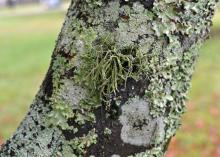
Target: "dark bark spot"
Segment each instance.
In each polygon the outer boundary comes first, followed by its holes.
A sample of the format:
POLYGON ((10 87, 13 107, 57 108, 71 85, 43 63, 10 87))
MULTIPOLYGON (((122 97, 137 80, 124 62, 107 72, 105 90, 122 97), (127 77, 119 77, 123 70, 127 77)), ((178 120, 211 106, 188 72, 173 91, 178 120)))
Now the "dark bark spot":
POLYGON ((71 79, 75 74, 76 67, 74 67, 70 69, 65 72, 65 74, 64 74, 67 79, 71 79))
POLYGON ((127 1, 123 0, 120 0, 121 7, 123 5, 127 5, 132 6, 134 2, 138 2, 139 1, 143 6, 144 4, 145 9, 151 10, 153 8, 154 4, 154 0, 131 0, 127 1))
MULTIPOLYGON (((73 58, 76 54, 75 53, 71 53, 70 50, 66 50, 64 46, 62 47, 58 50, 57 49, 58 54, 59 54, 63 57, 67 59, 67 60, 73 58)), ((75 36, 72 40, 74 41, 75 40, 75 36)))
POLYGON ((9 156, 13 156, 11 157, 15 156, 15 152, 12 150, 10 150, 9 154, 11 155, 9 156))
POLYGON ((45 126, 41 125, 40 128, 42 131, 45 130, 45 126))
POLYGON ((23 137, 24 137, 28 134, 26 132, 22 132, 23 137))
POLYGON ((118 23, 113 21, 109 21, 105 23, 104 22, 104 27, 105 27, 107 31, 114 32, 117 27, 118 27, 118 23))
POLYGON ((47 147, 49 150, 51 148, 51 144, 48 144, 47 147))
POLYGON ((75 133, 71 130, 62 130, 62 132, 65 137, 65 139, 69 141, 75 138, 76 137, 80 137, 86 134, 92 129, 92 125, 87 122, 87 123, 82 126, 81 126, 75 122, 73 118, 72 119, 68 119, 68 125, 71 126, 75 127, 79 129, 77 133, 75 133))
POLYGON ((52 65, 50 65, 50 67, 42 84, 43 90, 45 94, 45 97, 51 97, 51 96, 53 92, 53 84, 52 79, 53 81, 52 70, 52 65))
POLYGON ((142 76, 142 78, 141 79, 137 81, 131 78, 127 78, 129 79, 127 80, 125 85, 123 85, 119 86, 118 91, 117 91, 115 96, 113 97, 117 96, 115 97, 120 97, 121 103, 122 106, 128 99, 129 98, 136 96, 138 96, 143 97, 145 94, 145 90, 147 89, 149 82, 149 81, 146 76, 142 76))

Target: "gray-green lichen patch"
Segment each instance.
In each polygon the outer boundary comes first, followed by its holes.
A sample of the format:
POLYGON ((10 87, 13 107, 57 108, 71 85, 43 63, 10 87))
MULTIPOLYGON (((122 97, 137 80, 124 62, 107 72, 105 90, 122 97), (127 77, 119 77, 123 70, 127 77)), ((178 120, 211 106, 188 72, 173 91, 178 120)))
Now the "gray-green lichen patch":
POLYGON ((110 157, 121 157, 121 156, 117 154, 114 154, 110 157))
POLYGON ((104 10, 105 14, 105 20, 109 22, 114 21, 116 21, 117 20, 119 15, 118 10, 119 12, 120 5, 119 1, 111 1, 110 3, 109 1, 108 8, 107 6, 104 10))
POLYGON ((122 125, 121 136, 121 140, 122 138, 123 142, 138 146, 148 146, 153 143, 154 139, 154 136, 159 136, 162 138, 159 140, 163 140, 164 136, 165 129, 165 125, 162 117, 154 118, 152 118, 150 114, 149 105, 147 101, 141 98, 140 98, 134 97, 136 98, 132 98, 129 102, 122 106, 122 113, 120 117, 119 118, 122 125))
POLYGON ((82 87, 75 85, 73 81, 67 79, 63 81, 63 86, 61 91, 60 92, 60 97, 62 97, 64 102, 68 104, 73 108, 71 109, 77 109, 80 102, 82 100, 86 98, 86 92, 82 87))
POLYGON ((143 5, 138 2, 135 2, 132 9, 125 5, 120 10, 121 17, 118 24, 118 27, 115 32, 117 46, 120 47, 130 46, 135 45, 135 42, 141 37, 147 34, 148 35, 154 34, 154 32, 150 27, 149 19, 150 21, 151 17, 148 16, 148 11, 146 11, 143 7, 143 5))

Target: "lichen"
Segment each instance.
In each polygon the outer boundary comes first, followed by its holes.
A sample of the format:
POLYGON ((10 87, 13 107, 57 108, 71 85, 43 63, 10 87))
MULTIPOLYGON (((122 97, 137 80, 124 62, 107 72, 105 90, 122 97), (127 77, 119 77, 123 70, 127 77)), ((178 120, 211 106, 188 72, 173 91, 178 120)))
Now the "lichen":
POLYGON ((86 0, 87 3, 89 7, 93 8, 94 7, 101 6, 102 4, 102 0, 86 0))
POLYGON ((91 96, 98 96, 100 100, 104 101, 108 101, 112 94, 116 92, 119 84, 125 83, 128 78, 138 79, 139 75, 144 71, 143 67, 146 56, 135 47, 127 47, 120 49, 116 47, 114 39, 108 36, 105 36, 96 40, 97 44, 95 45, 84 54, 80 57, 83 63, 80 68, 76 75, 76 81, 81 85, 90 91, 91 96))
POLYGON ((123 126, 122 125, 121 135, 121 139, 122 139, 124 143, 128 143, 132 145, 143 146, 148 146, 155 143, 154 142, 155 138, 157 138, 157 143, 162 142, 164 139, 165 126, 164 125, 163 119, 162 117, 156 118, 154 120, 150 114, 149 104, 148 104, 147 100, 142 99, 138 98, 133 98, 128 102, 124 105, 122 107, 122 113, 120 117, 120 121, 123 126))
POLYGON ((105 128, 104 131, 104 135, 106 135, 107 136, 112 134, 112 133, 111 129, 107 128, 105 128))
POLYGON ((76 154, 79 154, 79 155, 78 156, 80 157, 81 156, 80 154, 84 154, 85 153, 85 149, 91 146, 91 145, 96 143, 97 142, 97 138, 98 138, 96 133, 95 130, 95 129, 91 130, 90 130, 87 135, 85 135, 81 137, 77 137, 75 138, 69 142, 68 143, 76 154))
MULTIPOLYGON (((85 90, 80 87, 73 84, 73 81, 69 80, 65 79, 67 80, 63 80, 62 85, 58 88, 60 89, 58 93, 57 91, 56 96, 55 93, 51 99, 50 99, 53 104, 53 109, 48 116, 47 123, 50 125, 55 125, 59 126, 63 129, 65 130, 68 129, 75 129, 75 133, 76 132, 79 130, 76 128, 70 127, 67 122, 67 119, 72 118, 76 116, 78 116, 78 119, 75 121, 79 121, 79 118, 80 114, 72 111, 75 110, 80 110, 80 104, 82 100, 86 98, 86 94, 85 90)), ((82 120, 82 115, 81 118, 82 120)))
POLYGON ((120 155, 114 154, 110 157, 120 157, 120 155))

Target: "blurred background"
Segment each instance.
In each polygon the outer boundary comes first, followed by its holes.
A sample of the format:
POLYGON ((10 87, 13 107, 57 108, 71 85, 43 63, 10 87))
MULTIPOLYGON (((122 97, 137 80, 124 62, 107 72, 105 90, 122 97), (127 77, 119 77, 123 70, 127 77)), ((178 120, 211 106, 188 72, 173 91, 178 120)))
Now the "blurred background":
MULTIPOLYGON (((19 123, 23 118, 37 91, 43 79, 49 65, 50 57, 55 44, 55 41, 63 23, 66 10, 70 1, 52 0, 0 0, 0 146, 14 132, 19 123)), ((220 157, 220 6, 214 19, 214 25, 212 29, 211 38, 203 46, 200 52, 200 58, 197 64, 195 73, 192 82, 192 87, 189 94, 189 99, 187 103, 188 111, 183 117, 183 124, 180 130, 172 141, 166 157, 220 157)))

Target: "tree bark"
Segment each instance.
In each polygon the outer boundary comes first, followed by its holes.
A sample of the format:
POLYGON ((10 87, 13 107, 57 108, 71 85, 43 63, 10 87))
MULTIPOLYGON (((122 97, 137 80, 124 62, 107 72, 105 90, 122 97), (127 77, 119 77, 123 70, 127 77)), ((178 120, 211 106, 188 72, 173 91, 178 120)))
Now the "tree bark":
POLYGON ((195 63, 198 57, 198 49, 201 44, 208 36, 217 0, 86 0, 73 0, 70 6, 64 23, 53 53, 50 67, 39 91, 26 116, 12 137, 5 142, 0 151, 0 157, 111 157, 162 157, 165 153, 170 140, 180 126, 181 116, 185 111, 185 101, 195 63))

